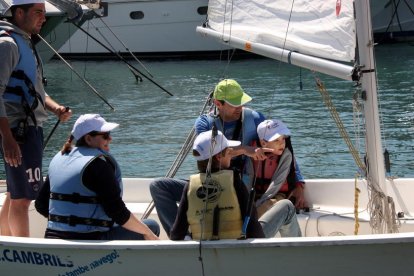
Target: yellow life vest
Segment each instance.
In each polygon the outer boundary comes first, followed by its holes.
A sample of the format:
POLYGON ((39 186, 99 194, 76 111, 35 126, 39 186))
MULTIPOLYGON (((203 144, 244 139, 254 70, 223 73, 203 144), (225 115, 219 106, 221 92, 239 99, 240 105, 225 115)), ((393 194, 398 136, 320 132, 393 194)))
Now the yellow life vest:
POLYGON ((203 240, 213 239, 213 219, 214 210, 217 205, 219 211, 218 236, 214 238, 225 239, 232 239, 239 238, 242 230, 242 220, 238 198, 233 183, 233 171, 229 170, 223 170, 211 174, 211 180, 206 184, 206 174, 198 174, 190 176, 189 188, 187 193, 188 203, 187 217, 193 239, 200 239, 202 233, 203 240), (205 199, 207 195, 206 191, 208 191, 208 201, 206 205, 205 199), (204 224, 202 222, 204 212, 204 224))

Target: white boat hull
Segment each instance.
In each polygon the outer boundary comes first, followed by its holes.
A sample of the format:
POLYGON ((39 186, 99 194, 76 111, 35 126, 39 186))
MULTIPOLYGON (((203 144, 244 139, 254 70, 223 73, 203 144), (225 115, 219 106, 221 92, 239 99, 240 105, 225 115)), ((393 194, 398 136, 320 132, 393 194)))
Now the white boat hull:
POLYGON ((202 262, 199 261, 199 246, 198 242, 146 241, 124 242, 119 241, 101 242, 81 242, 58 240, 29 239, 15 238, 2 238, 0 248, 1 259, 0 264, 2 275, 115 275, 119 272, 123 275, 249 275, 256 271, 262 275, 276 275, 283 272, 283 275, 298 275, 305 274, 310 276, 333 275, 410 275, 410 265, 414 259, 412 254, 414 247, 414 234, 410 234, 311 238, 294 238, 236 241, 227 240, 206 242, 202 244, 201 251, 202 262), (204 268, 204 274, 202 274, 202 264, 204 268))
MULTIPOLYGON (((160 56, 169 51, 169 56, 176 56, 191 55, 191 52, 196 53, 214 51, 218 51, 224 47, 220 43, 205 39, 196 33, 195 29, 206 20, 206 15, 198 13, 199 8, 207 8, 207 0, 177 0, 155 1, 108 1, 108 16, 102 18, 105 24, 99 19, 92 19, 90 25, 85 24, 84 29, 106 46, 115 52, 125 54, 129 51, 143 55, 160 56), (141 20, 131 20, 130 13, 134 11, 142 11, 144 16, 141 20)), ((58 50, 61 54, 74 56, 78 55, 99 56, 111 55, 108 50, 79 30, 58 50)))
MULTIPOLYGON (((198 57, 230 48, 210 39, 206 39, 196 32, 196 27, 202 25, 207 15, 198 13, 198 9, 207 6, 208 0, 167 0, 155 1, 129 0, 125 1, 115 0, 108 0, 108 15, 102 18, 105 24, 99 19, 91 20, 90 25, 85 24, 84 29, 110 49, 125 56, 130 51, 141 57, 159 57, 163 56, 176 57, 198 57), (130 13, 136 11, 142 11, 144 15, 143 19, 135 20, 131 19, 130 13)), ((392 18, 393 12, 392 5, 386 5, 390 1, 373 2, 373 32, 381 35, 382 40, 399 37, 399 33, 404 32, 407 36, 407 32, 412 32, 414 38, 414 17, 402 2, 398 9, 400 22, 392 18), (386 29, 390 22, 390 28, 386 29)), ((79 29, 59 50, 60 54, 74 58, 89 57, 102 58, 114 55, 92 39, 79 29)))
MULTIPOLYGON (((404 213, 398 233, 392 234, 372 234, 366 209, 368 201, 365 181, 359 180, 358 185, 360 192, 357 204, 355 200, 354 180, 350 179, 336 180, 328 179, 324 180, 307 180, 306 197, 309 203, 310 211, 297 214, 304 238, 285 238, 238 240, 223 240, 202 242, 201 249, 205 275, 248 275, 257 270, 264 275, 272 275, 283 271, 283 275, 298 275, 302 273, 309 275, 384 275, 388 273, 397 273, 407 275, 414 257, 412 253, 414 249, 414 222, 413 218, 414 202, 409 198, 413 193, 414 179, 397 179, 392 182, 387 181, 389 194, 394 200, 396 211, 404 213), (354 235, 355 228, 354 211, 355 205, 359 211, 359 226, 358 235, 354 235)), ((42 239, 47 221, 31 207, 30 214, 31 238, 0 237, 0 271, 6 275, 29 273, 33 275, 80 275, 84 273, 88 275, 107 275, 122 271, 123 275, 181 275, 200 275, 202 267, 199 258, 200 244, 195 241, 172 242, 166 239, 165 233, 161 234, 162 241, 71 241, 42 239)), ((148 185, 151 179, 129 178, 124 181, 125 192, 124 200, 130 210, 140 218, 151 200, 148 185)), ((158 220, 155 210, 150 217, 158 220)))
POLYGON ((380 43, 384 41, 414 41, 414 1, 401 1, 377 0, 376 2, 372 1, 371 8, 373 30, 376 40, 380 43))

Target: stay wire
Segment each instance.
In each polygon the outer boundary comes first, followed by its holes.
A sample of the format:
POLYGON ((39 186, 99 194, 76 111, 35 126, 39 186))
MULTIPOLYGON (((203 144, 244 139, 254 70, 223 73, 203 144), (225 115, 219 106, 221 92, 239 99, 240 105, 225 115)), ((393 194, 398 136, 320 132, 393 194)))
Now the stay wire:
POLYGON ((97 39, 89 33, 84 30, 81 26, 73 22, 72 22, 77 28, 86 34, 103 47, 111 53, 115 55, 122 61, 128 65, 132 68, 142 76, 146 79, 148 80, 155 85, 168 94, 168 95, 173 96, 173 94, 171 93, 151 78, 139 70, 133 65, 124 58, 119 54, 113 51, 108 47, 102 43, 97 39))
MULTIPOLYGON (((295 0, 292 0, 292 4, 290 8, 289 17, 288 23, 286 27, 285 34, 283 41, 282 51, 280 55, 282 57, 286 48, 287 38, 289 33, 289 29, 293 11, 293 8, 295 4, 295 0)), ((270 117, 270 113, 275 110, 277 110, 274 105, 276 96, 276 89, 280 86, 281 82, 279 80, 274 88, 274 92, 271 94, 270 105, 265 111, 266 117, 270 117)), ((282 69, 282 61, 281 57, 277 63, 276 74, 278 76, 279 76, 282 69)), ((303 86, 302 83, 302 71, 303 70, 299 69, 299 86, 302 91, 303 86)))
MULTIPOLYGON (((153 76, 146 67, 133 53, 126 45, 114 32, 106 23, 102 18, 103 17, 98 17, 100 20, 108 29, 112 34, 123 46, 128 53, 133 57, 135 61, 137 61, 140 65, 148 74, 152 79, 153 77, 153 76)), ((97 31, 99 29, 91 22, 97 31)), ((108 44, 110 43, 108 42, 107 42, 108 44)), ((113 49, 115 48, 113 47, 112 47, 113 49)))
POLYGON ((205 175, 205 182, 201 185, 205 187, 204 188, 205 193, 205 197, 204 209, 202 213, 202 217, 200 222, 201 226, 201 229, 199 243, 199 256, 198 258, 201 264, 202 268, 202 275, 206 274, 205 273, 204 268, 204 264, 202 254, 202 248, 203 236, 205 229, 205 219, 207 211, 207 209, 209 201, 209 188, 212 182, 211 169, 212 164, 213 160, 213 153, 217 143, 216 139, 217 137, 218 132, 215 123, 213 123, 212 130, 210 151, 209 154, 209 158, 205 175))
MULTIPOLYGON (((103 34, 96 25, 92 24, 94 23, 92 21, 91 24, 95 29, 105 41, 112 49, 113 52, 117 51, 116 50, 115 48, 110 42, 103 34)), ((141 76, 128 65, 127 65, 130 70, 133 74, 136 79, 137 82, 141 82, 143 81, 141 76)), ((152 74, 151 77, 153 77, 152 74)))
POLYGON ((99 92, 84 78, 62 57, 44 38, 38 34, 37 35, 53 52, 70 68, 88 87, 103 101, 112 109, 110 110, 115 110, 115 109, 99 92))
MULTIPOLYGON (((193 126, 177 156, 173 163, 169 169, 165 177, 171 178, 174 177, 179 168, 182 164, 187 156, 193 145, 193 143, 197 135, 195 131, 195 127, 193 126)), ((204 114, 207 107, 211 108, 212 104, 212 100, 213 92, 211 92, 204 103, 203 107, 199 114, 200 115, 204 114)), ((147 219, 152 212, 155 207, 154 201, 152 200, 145 210, 143 214, 142 219, 147 219)))

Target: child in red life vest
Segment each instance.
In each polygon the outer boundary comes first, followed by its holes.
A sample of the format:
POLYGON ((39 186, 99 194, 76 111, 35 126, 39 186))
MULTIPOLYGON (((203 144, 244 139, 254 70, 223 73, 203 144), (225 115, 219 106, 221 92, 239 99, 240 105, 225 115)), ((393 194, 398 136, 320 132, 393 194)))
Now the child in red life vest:
POLYGON ((258 125, 257 130, 260 146, 265 148, 272 149, 268 154, 267 159, 262 161, 252 160, 249 165, 254 172, 254 182, 256 193, 256 200, 255 204, 259 215, 259 220, 265 233, 266 237, 272 237, 279 231, 282 237, 301 236, 301 232, 296 217, 296 209, 292 201, 295 201, 296 207, 303 208, 305 203, 303 190, 304 188, 303 183, 295 181, 295 160, 293 154, 293 150, 290 143, 290 132, 286 125, 281 121, 277 120, 266 120, 258 125))

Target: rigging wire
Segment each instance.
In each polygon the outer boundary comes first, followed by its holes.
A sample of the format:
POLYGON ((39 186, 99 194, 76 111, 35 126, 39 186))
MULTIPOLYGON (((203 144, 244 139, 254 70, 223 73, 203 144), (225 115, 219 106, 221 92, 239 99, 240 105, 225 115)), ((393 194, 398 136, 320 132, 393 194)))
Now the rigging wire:
POLYGON ((145 74, 139 70, 124 58, 122 56, 115 52, 111 51, 111 49, 106 46, 93 36, 87 32, 79 25, 74 22, 72 22, 77 28, 86 34, 103 47, 110 52, 115 55, 122 61, 131 67, 136 71, 142 76, 158 87, 165 92, 171 96, 173 96, 173 94, 171 93, 155 81, 150 77, 145 74))
MULTIPOLYGON (((293 8, 295 3, 295 0, 293 0, 291 6, 289 14, 289 17, 284 36, 283 40, 283 44, 281 48, 282 50, 281 55, 277 63, 276 74, 277 75, 279 75, 281 71, 282 65, 282 60, 281 62, 286 47, 287 39, 289 33, 289 29, 292 16, 293 12, 293 8)), ((269 107, 266 111, 266 117, 269 117, 271 111, 277 110, 274 107, 277 89, 281 82, 277 82, 277 85, 275 86, 274 93, 271 94, 271 97, 270 101, 271 105, 269 107)), ((302 78, 302 70, 300 67, 299 72, 300 76, 299 81, 299 85, 301 91, 303 87, 302 78)))
MULTIPOLYGON (((182 164, 187 156, 193 145, 193 143, 196 137, 195 128, 194 126, 193 126, 185 141, 176 158, 169 169, 165 177, 171 178, 174 177, 179 168, 182 164)), ((199 115, 204 114, 205 111, 207 107, 211 107, 212 105, 212 96, 213 94, 212 91, 205 101, 201 111, 200 111, 199 115)), ((155 206, 153 199, 147 207, 143 214, 142 219, 144 219, 148 218, 151 213, 155 207, 155 206)))
POLYGON ((336 124, 336 125, 341 136, 344 140, 348 147, 351 154, 352 154, 353 158, 361 173, 365 176, 366 167, 361 160, 359 153, 353 144, 347 132, 345 127, 342 122, 329 94, 324 85, 322 81, 315 76, 315 81, 324 102, 330 113, 332 118, 336 124))
MULTIPOLYGON (((105 41, 112 49, 113 52, 117 51, 116 50, 115 48, 109 41, 102 33, 99 29, 99 28, 94 25, 92 21, 91 23, 92 25, 95 29, 101 36, 105 41)), ((137 82, 141 82, 143 81, 142 78, 137 71, 134 70, 131 66, 127 65, 130 70, 133 74, 137 81, 137 82)), ((153 77, 150 73, 151 78, 153 77)), ((148 70, 147 72, 149 73, 148 70)))
MULTIPOLYGON (((165 177, 169 177, 170 178, 174 177, 176 173, 186 158, 193 145, 193 143, 197 135, 195 131, 195 127, 193 126, 184 142, 182 147, 176 157, 168 171, 165 177)), ((212 111, 214 109, 213 96, 213 92, 210 92, 206 99, 202 108, 198 115, 200 116, 207 113, 212 111)), ((223 52, 227 52, 227 62, 221 74, 221 78, 224 78, 229 67, 231 61, 235 54, 235 49, 225 51, 220 51, 220 55, 219 62, 222 63, 223 52)), ((147 207, 141 219, 146 219, 151 213, 155 207, 154 203, 152 200, 147 207)))
POLYGON ((94 93, 112 109, 110 110, 115 110, 115 109, 99 92, 84 78, 62 57, 44 38, 38 34, 36 35, 55 53, 78 77, 90 88, 93 92, 94 93))
POLYGON ((218 131, 216 126, 213 122, 210 151, 208 162, 205 174, 205 182, 202 184, 205 195, 204 209, 202 215, 200 223, 201 227, 199 243, 199 255, 198 259, 201 263, 202 275, 205 275, 204 264, 202 254, 202 247, 203 237, 205 229, 205 222, 208 204, 210 199, 209 194, 210 186, 217 185, 212 179, 211 172, 211 168, 213 160, 213 153, 217 143, 216 139, 218 131))
MULTIPOLYGON (((113 31, 106 23, 102 18, 103 17, 98 17, 100 20, 108 29, 117 40, 122 44, 125 49, 134 59, 134 60, 138 62, 148 75, 152 78, 153 78, 153 76, 146 67, 132 52, 126 45, 113 31)), ((99 29, 91 22, 97 31, 99 29)), ((114 47, 112 47, 114 50, 115 51, 114 47)), ((108 42, 107 42, 108 44, 110 43, 108 42)))

